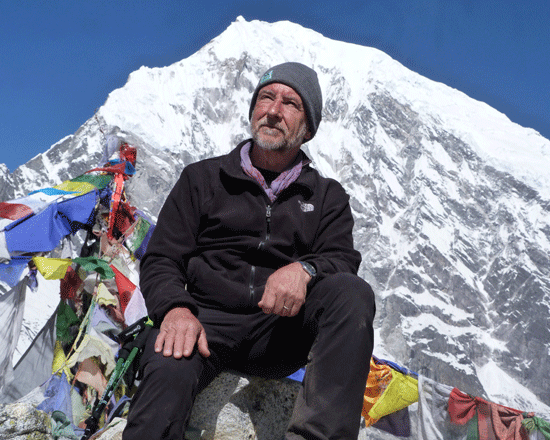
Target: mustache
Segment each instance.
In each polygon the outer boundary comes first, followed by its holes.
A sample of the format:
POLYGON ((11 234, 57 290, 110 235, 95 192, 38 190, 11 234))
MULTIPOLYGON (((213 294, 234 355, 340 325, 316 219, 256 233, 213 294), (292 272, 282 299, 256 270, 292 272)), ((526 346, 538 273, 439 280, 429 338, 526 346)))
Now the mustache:
POLYGON ((274 124, 267 121, 267 118, 265 118, 259 121, 258 122, 258 128, 265 127, 279 130, 286 134, 286 130, 284 126, 281 125, 283 124, 277 123, 274 124))

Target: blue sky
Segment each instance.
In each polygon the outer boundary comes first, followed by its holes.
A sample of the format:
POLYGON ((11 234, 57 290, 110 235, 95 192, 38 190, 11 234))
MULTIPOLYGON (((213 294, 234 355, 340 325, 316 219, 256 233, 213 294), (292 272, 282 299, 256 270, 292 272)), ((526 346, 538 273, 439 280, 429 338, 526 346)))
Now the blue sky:
POLYGON ((550 0, 509 1, 505 0, 337 0, 329 1, 299 0, 225 0, 221 1, 195 0, 132 1, 0 0, 0 160, 12 171, 65 136, 74 133, 104 102, 111 91, 124 85, 129 74, 141 66, 162 67, 186 58, 221 33, 241 14, 248 21, 256 19, 269 22, 289 20, 315 30, 330 38, 378 48, 409 68, 429 78, 446 84, 505 113, 512 121, 537 130, 550 139, 550 0))

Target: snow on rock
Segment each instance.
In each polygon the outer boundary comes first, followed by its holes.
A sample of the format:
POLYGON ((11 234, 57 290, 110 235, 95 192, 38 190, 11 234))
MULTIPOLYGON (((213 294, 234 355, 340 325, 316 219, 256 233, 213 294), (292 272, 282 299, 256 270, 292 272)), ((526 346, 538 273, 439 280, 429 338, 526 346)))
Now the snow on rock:
POLYGON ((323 175, 340 180, 349 194, 355 221, 355 242, 364 259, 359 274, 371 283, 377 295, 376 340, 375 353, 472 394, 504 400, 504 383, 510 380, 508 401, 520 403, 529 390, 540 402, 550 402, 550 384, 546 373, 550 368, 550 197, 550 142, 531 129, 515 125, 504 115, 461 92, 412 72, 379 50, 328 39, 318 33, 289 22, 248 22, 240 16, 227 30, 190 57, 163 68, 143 67, 130 75, 125 86, 111 92, 97 114, 72 135, 67 137, 11 174, 0 173, 1 196, 17 195, 71 178, 97 165, 104 147, 104 134, 115 133, 138 148, 137 174, 128 182, 129 202, 155 216, 184 165, 229 151, 248 135, 249 100, 261 74, 270 66, 285 61, 300 61, 317 69, 324 96, 323 120, 315 137, 303 147, 323 175), (488 383, 488 364, 506 375, 506 381, 488 383))

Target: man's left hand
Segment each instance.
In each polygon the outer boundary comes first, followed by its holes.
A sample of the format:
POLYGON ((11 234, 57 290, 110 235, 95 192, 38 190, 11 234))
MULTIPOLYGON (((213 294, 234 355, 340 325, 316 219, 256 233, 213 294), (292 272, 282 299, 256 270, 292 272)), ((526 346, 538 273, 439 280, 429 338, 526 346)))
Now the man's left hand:
POLYGON ((268 278, 262 298, 258 305, 266 314, 275 314, 288 317, 294 316, 298 313, 305 301, 307 290, 307 285, 311 278, 303 269, 301 263, 295 262, 281 268, 276 271, 268 278))

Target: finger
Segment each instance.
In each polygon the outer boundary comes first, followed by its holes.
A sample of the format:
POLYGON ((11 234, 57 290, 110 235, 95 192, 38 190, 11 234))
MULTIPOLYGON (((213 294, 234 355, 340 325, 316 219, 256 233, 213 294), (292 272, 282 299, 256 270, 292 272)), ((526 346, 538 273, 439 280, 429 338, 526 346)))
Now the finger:
POLYGON ((180 329, 176 329, 174 337, 173 348, 173 357, 177 359, 179 359, 183 356, 184 352, 184 348, 185 334, 186 334, 185 329, 184 329, 178 328, 180 329))
POLYGON ((282 316, 286 316, 291 309, 292 306, 291 299, 286 296, 288 295, 280 295, 277 299, 273 308, 273 309, 272 313, 282 316))
POLYGON ((163 354, 166 358, 167 357, 171 356, 173 352, 174 341, 175 337, 175 330, 174 331, 173 329, 165 331, 163 354))
POLYGON ((166 333, 164 330, 160 330, 155 341, 154 348, 155 352, 159 353, 162 352, 166 333))
POLYGON ((204 330, 200 333, 199 337, 198 344, 199 353, 203 356, 206 357, 210 357, 210 352, 208 348, 208 345, 206 335, 204 331, 204 330))
POLYGON ((192 354, 196 344, 197 344, 200 331, 196 326, 190 325, 187 330, 184 336, 183 343, 183 356, 188 357, 192 354))
POLYGON ((295 302, 292 307, 289 311, 288 316, 291 317, 296 316, 299 312, 303 304, 304 303, 296 302, 295 302))
POLYGON ((262 309, 264 313, 268 314, 273 313, 273 311, 275 304, 276 297, 272 294, 270 289, 266 288, 263 295, 261 300, 258 304, 258 306, 262 309))
POLYGON ((278 306, 277 304, 274 309, 274 313, 275 313, 281 316, 288 316, 289 313, 291 309, 291 306, 288 304, 290 303, 283 303, 278 306))

